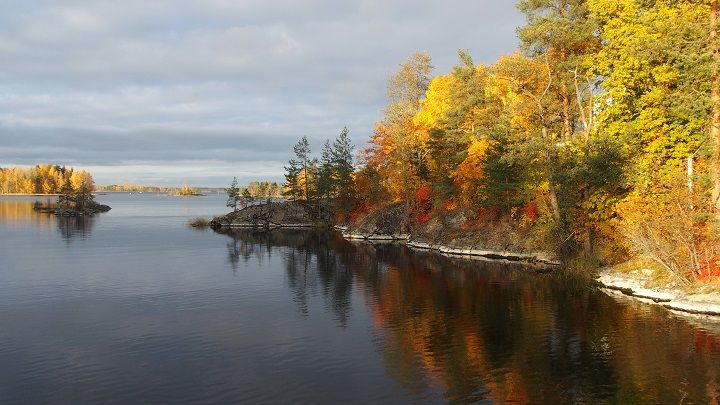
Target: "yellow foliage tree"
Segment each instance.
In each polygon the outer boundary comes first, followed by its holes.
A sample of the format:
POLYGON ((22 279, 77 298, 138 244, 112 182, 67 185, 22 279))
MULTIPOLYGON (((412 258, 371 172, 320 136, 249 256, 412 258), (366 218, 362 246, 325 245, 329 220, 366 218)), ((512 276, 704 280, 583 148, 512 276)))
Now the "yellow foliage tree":
POLYGON ((473 138, 468 148, 468 153, 466 158, 456 169, 451 176, 456 186, 459 191, 461 200, 467 203, 471 203, 479 197, 477 192, 478 182, 484 178, 484 173, 483 169, 491 143, 486 139, 473 138))

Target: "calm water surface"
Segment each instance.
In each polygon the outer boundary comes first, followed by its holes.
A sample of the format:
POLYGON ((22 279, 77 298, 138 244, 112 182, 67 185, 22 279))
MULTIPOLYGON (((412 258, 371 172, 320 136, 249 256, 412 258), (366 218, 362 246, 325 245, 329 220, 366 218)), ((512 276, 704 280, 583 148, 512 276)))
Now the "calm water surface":
POLYGON ((226 212, 222 195, 184 199, 154 194, 110 194, 97 199, 114 207, 111 212, 87 219, 61 219, 32 212, 32 198, 0 197, 0 403, 492 403, 711 403, 720 397, 720 327, 676 317, 658 308, 610 297, 597 290, 560 282, 554 275, 539 275, 515 265, 466 261, 413 252, 402 247, 347 243, 335 234, 294 231, 215 233, 186 227, 189 218, 226 212))

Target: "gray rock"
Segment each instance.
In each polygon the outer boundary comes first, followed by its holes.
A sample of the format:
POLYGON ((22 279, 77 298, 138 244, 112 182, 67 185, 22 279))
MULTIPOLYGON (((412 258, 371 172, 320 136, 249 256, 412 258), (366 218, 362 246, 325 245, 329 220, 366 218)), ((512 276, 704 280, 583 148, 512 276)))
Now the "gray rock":
POLYGON ((307 228, 317 226, 328 225, 330 216, 329 212, 320 206, 294 201, 286 201, 282 202, 272 202, 256 205, 252 205, 237 211, 232 212, 226 215, 214 218, 210 223, 211 228, 216 229, 228 227, 234 227, 238 228, 247 227, 260 227, 273 228, 277 227, 298 228, 307 228))

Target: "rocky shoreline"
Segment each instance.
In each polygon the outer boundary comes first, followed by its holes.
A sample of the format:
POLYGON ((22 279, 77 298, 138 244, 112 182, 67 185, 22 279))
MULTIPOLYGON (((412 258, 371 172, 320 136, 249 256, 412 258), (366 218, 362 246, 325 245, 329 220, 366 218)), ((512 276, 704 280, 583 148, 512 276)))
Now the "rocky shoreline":
POLYGON ((404 207, 398 203, 374 211, 347 227, 337 228, 347 240, 363 240, 373 242, 387 242, 402 243, 413 249, 431 251, 450 256, 459 256, 471 258, 504 260, 558 266, 562 263, 550 253, 535 251, 531 248, 510 242, 508 238, 488 238, 485 233, 464 228, 468 218, 467 212, 457 211, 435 216, 415 228, 411 234, 402 232, 402 224, 405 219, 404 207))
POLYGON ((342 234, 345 239, 350 240, 359 240, 371 242, 386 242, 401 243, 413 249, 436 252, 448 256, 458 256, 471 258, 503 260, 541 264, 552 266, 560 266, 561 262, 547 254, 541 253, 522 253, 507 251, 480 249, 476 249, 469 247, 462 247, 440 244, 432 244, 412 239, 412 236, 408 234, 365 234, 349 232, 344 228, 336 227, 342 234))
POLYGON ((311 228, 321 226, 329 226, 329 213, 321 207, 304 203, 291 201, 272 202, 249 206, 222 216, 213 218, 209 224, 212 229, 233 228, 311 228))
MULTIPOLYGON (((458 233, 456 223, 462 222, 462 218, 454 218, 426 226, 411 234, 401 232, 400 207, 390 207, 365 217, 350 226, 334 226, 346 240, 376 243, 396 243, 405 245, 412 249, 435 252, 443 255, 481 260, 504 260, 553 267, 561 265, 561 261, 549 253, 527 251, 512 245, 488 248, 468 235, 462 235, 452 238, 448 236, 458 233)), ((720 293, 688 294, 677 288, 656 288, 647 285, 649 276, 641 271, 634 274, 620 273, 604 268, 595 279, 597 286, 610 295, 620 295, 662 306, 670 311, 714 318, 720 317, 720 293)), ((226 230, 234 228, 295 229, 304 228, 330 227, 330 213, 318 206, 295 201, 284 201, 250 206, 213 219, 209 225, 216 230, 226 230)))
MULTIPOLYGON (((437 252, 444 255, 483 259, 490 259, 532 263, 550 266, 557 266, 561 264, 559 260, 546 253, 517 251, 517 249, 477 248, 478 243, 464 243, 465 239, 442 241, 447 234, 453 232, 452 227, 437 233, 434 238, 428 237, 436 232, 433 227, 427 227, 417 234, 400 233, 403 211, 403 206, 390 206, 385 209, 376 211, 350 226, 335 226, 345 239, 353 241, 366 241, 374 243, 402 243, 413 249, 437 252)), ((267 229, 331 227, 330 212, 321 206, 293 201, 284 201, 252 205, 225 215, 213 218, 208 225, 215 230, 231 228, 263 228, 267 229)))
POLYGON ((648 281, 643 278, 644 272, 640 271, 633 274, 626 274, 615 272, 609 269, 603 269, 596 279, 597 285, 609 295, 621 294, 649 304, 659 305, 671 311, 681 313, 699 316, 716 318, 720 320, 720 293, 687 293, 678 288, 659 288, 648 286, 648 281))

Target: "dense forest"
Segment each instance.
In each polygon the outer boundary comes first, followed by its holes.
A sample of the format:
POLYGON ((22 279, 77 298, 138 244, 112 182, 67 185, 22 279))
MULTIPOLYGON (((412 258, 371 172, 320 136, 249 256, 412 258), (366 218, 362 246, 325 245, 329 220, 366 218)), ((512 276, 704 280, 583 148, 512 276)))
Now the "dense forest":
POLYGON ((414 53, 388 80, 388 100, 366 150, 361 151, 359 165, 347 178, 343 159, 335 156, 343 148, 326 143, 321 160, 311 160, 305 138, 295 146, 296 157, 287 169, 288 194, 295 199, 326 200, 342 197, 341 220, 351 219, 392 204, 404 206, 406 230, 410 231, 435 216, 458 210, 471 213, 467 228, 493 222, 523 230, 530 239, 544 241, 542 248, 598 265, 619 263, 635 257, 685 280, 709 277, 718 271, 717 223, 720 200, 720 41, 717 36, 717 0, 522 0, 517 7, 527 16, 527 24, 517 30, 522 49, 489 65, 475 63, 467 51, 459 50, 459 62, 448 74, 434 75, 430 54, 414 53))
POLYGON ((66 167, 58 165, 40 164, 28 169, 15 167, 4 168, 0 167, 0 194, 59 194, 63 188, 68 186, 75 190, 84 189, 92 190, 94 186, 93 179, 89 172, 66 167))

